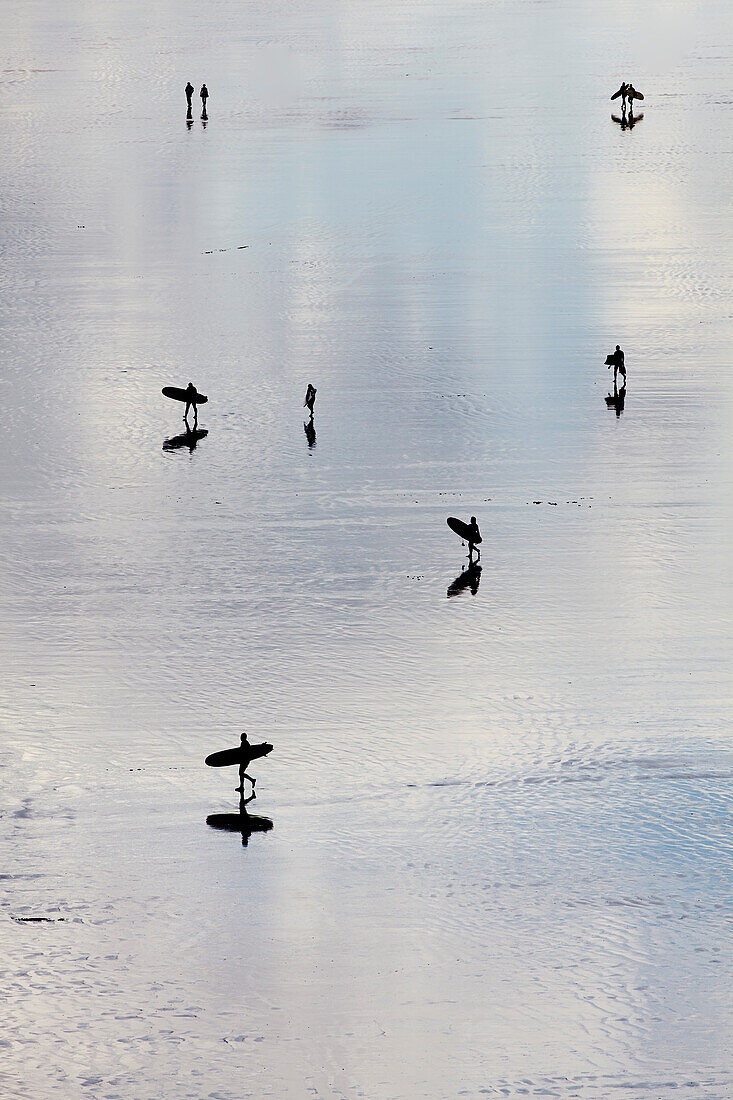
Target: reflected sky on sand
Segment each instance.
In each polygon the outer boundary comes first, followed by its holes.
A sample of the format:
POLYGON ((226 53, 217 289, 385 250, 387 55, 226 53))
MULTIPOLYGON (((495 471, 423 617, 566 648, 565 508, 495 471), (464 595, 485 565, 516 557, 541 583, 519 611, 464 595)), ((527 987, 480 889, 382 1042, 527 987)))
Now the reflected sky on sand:
POLYGON ((730 223, 730 11, 717 1, 633 4, 336 0, 154 4, 132 1, 0 3, 5 44, 0 86, 2 482, 0 826, 3 1092, 28 1100, 78 1095, 240 1100, 241 1096, 415 1098, 479 1096, 729 1100, 731 1015, 730 486, 733 410, 730 223), (275 827, 244 845, 234 774, 214 775, 203 758, 236 742, 242 730, 275 746, 257 773, 257 816, 275 827), (191 380, 207 396, 194 443, 160 388, 191 380), (621 79, 644 91, 644 124, 623 130, 608 117, 621 79), (476 516, 483 538, 479 575, 445 518, 476 516), (621 414, 603 358, 618 343, 625 350, 629 392, 621 414), (308 381, 319 389, 313 421, 302 408, 308 381), (197 91, 205 80, 210 94, 204 128, 197 91), (197 88, 188 127, 184 86, 197 88), (210 818, 238 824, 229 838, 210 818))

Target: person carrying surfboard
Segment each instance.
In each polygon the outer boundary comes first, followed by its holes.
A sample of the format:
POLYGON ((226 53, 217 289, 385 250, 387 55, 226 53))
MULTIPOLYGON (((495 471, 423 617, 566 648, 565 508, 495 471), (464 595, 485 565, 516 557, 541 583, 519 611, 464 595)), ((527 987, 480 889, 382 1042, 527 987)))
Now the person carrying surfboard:
POLYGON ((197 403, 198 393, 193 383, 189 382, 185 392, 186 398, 186 402, 184 416, 184 420, 188 426, 188 416, 189 410, 192 406, 194 413, 194 427, 197 427, 197 403))
POLYGON ((314 406, 317 390, 311 383, 308 383, 304 403, 304 407, 308 408, 312 419, 314 410, 314 406))
MULTIPOLYGON (((476 543, 482 542, 482 539, 477 522, 476 517, 472 515, 469 527, 469 532, 467 536, 467 540, 469 549, 469 559, 472 559, 476 543)), ((480 551, 476 550, 479 560, 480 558, 480 551)))
POLYGON ((249 779, 252 786, 252 790, 251 799, 256 798, 255 788, 256 780, 245 772, 250 760, 249 756, 244 753, 252 747, 245 731, 240 736, 240 747, 243 757, 239 765, 239 786, 235 789, 241 793, 244 791, 244 778, 249 779))
POLYGON ((622 105, 622 111, 626 111, 626 100, 627 98, 629 85, 626 84, 626 82, 622 82, 619 89, 611 96, 611 101, 621 97, 622 105))
POLYGON ((608 358, 612 361, 607 363, 609 368, 613 364, 614 372, 614 387, 616 387, 617 376, 619 372, 623 377, 623 385, 625 388, 626 382, 625 356, 619 345, 616 345, 615 352, 608 358))
POLYGON ((477 561, 480 560, 480 551, 477 550, 477 544, 482 542, 482 539, 475 516, 472 515, 470 525, 455 517, 447 517, 447 524, 452 531, 460 537, 463 541, 468 543, 469 549, 469 563, 473 562, 474 549, 477 554, 477 561))
POLYGON ((643 95, 636 90, 630 82, 627 86, 626 95, 628 99, 629 107, 629 113, 633 115, 634 99, 643 100, 643 95))

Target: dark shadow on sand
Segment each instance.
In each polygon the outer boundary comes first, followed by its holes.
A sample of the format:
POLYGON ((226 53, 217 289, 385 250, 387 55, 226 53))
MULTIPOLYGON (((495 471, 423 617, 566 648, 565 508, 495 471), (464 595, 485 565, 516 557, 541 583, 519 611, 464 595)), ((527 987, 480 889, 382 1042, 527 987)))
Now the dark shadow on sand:
POLYGON ((206 820, 208 826, 220 830, 239 833, 241 835, 242 845, 246 847, 250 836, 255 832, 267 832, 273 829, 273 823, 269 818, 248 814, 246 807, 254 796, 252 795, 246 799, 240 796, 239 813, 222 813, 209 815, 206 820))
POLYGON ((311 414, 311 419, 303 424, 304 430, 309 448, 312 450, 316 445, 316 432, 313 417, 311 414))
POLYGON ((629 111, 628 115, 625 111, 620 117, 613 114, 611 116, 612 120, 621 126, 622 130, 631 129, 640 121, 644 118, 644 114, 642 113, 635 115, 629 111))
POLYGON ((613 394, 610 393, 605 397, 606 407, 615 409, 617 418, 620 418, 625 406, 626 387, 622 386, 620 389, 614 388, 613 394))
POLYGON ((188 447, 189 451, 193 452, 199 441, 208 435, 208 430, 204 429, 187 429, 186 431, 176 436, 170 438, 164 441, 162 447, 163 451, 172 451, 184 447, 188 447))
POLYGON ((472 562, 469 566, 462 571, 448 587, 447 592, 447 597, 450 598, 458 595, 466 589, 470 589, 471 593, 475 596, 478 591, 482 569, 481 565, 476 562, 472 562))

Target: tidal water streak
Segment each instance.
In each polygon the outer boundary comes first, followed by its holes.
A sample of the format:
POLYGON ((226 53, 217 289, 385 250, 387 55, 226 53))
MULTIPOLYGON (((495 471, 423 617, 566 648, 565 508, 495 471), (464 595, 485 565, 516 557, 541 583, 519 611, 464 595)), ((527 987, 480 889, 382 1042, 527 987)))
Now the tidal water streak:
POLYGON ((0 758, 0 1089, 13 1098, 365 1097, 382 1100, 468 1096, 730 1100, 731 968, 731 412, 731 6, 716 0, 632 3, 407 0, 288 3, 1 0, 0 120, 2 480, 0 758), (204 768, 206 754, 237 744, 241 730, 274 744, 248 811, 273 821, 247 840, 206 825, 208 815, 237 812, 236 774, 204 768), (208 396, 193 449, 161 387, 192 381, 208 396), (479 517, 483 572, 472 585, 445 516, 479 517), (623 78, 645 91, 644 118, 631 130, 613 124, 609 96, 623 78), (629 383, 623 411, 607 407, 606 353, 624 346, 629 383), (185 82, 209 85, 208 123, 186 126, 185 82), (302 403, 308 381, 319 388, 310 436, 302 403))

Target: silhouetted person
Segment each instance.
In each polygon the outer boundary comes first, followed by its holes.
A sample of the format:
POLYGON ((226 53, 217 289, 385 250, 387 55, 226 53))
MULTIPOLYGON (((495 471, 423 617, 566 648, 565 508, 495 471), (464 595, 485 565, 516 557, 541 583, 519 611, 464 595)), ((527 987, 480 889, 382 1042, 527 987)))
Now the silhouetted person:
POLYGON ((613 365, 614 371, 614 388, 616 387, 617 381, 617 375, 620 373, 623 377, 623 387, 626 383, 626 379, 625 356, 619 345, 616 345, 615 352, 610 356, 611 362, 607 366, 613 365))
POLYGON ((188 416, 190 408, 193 408, 194 416, 194 427, 197 427, 197 401, 198 393, 193 383, 190 381, 185 391, 186 395, 186 402, 184 416, 184 420, 188 426, 188 416))
POLYGON ((643 95, 636 90, 630 82, 627 86, 626 95, 629 105, 629 113, 633 114, 634 99, 643 100, 643 95))
POLYGON ((207 104, 207 100, 209 96, 208 90, 205 83, 203 84, 200 91, 200 96, 202 103, 202 117, 206 116, 207 104))
POLYGON ((316 432, 314 424, 313 414, 311 413, 310 421, 304 422, 304 428, 309 448, 314 448, 316 444, 316 432))
POLYGON ((313 413, 317 390, 310 382, 307 387, 304 403, 304 405, 310 412, 312 417, 313 413))
POLYGON ((469 561, 472 561, 474 550, 477 555, 477 561, 480 560, 480 550, 477 549, 475 544, 481 541, 481 537, 475 515, 471 519, 469 532, 467 538, 469 550, 469 561))
POLYGON ((187 102, 187 107, 190 114, 192 107, 192 97, 194 92, 194 88, 190 81, 186 84, 185 90, 187 102))
POLYGON ((629 85, 624 82, 622 82, 619 89, 611 96, 611 100, 614 100, 620 97, 622 102, 622 111, 625 111, 629 85))
MULTIPOLYGON (((251 798, 254 799, 256 796, 255 792, 256 780, 245 772, 249 763, 249 759, 243 759, 239 765, 239 786, 235 789, 243 794, 244 786, 244 779, 248 779, 252 786, 251 798)), ((243 732, 240 737, 240 747, 243 752, 251 747, 246 732, 243 732)))

